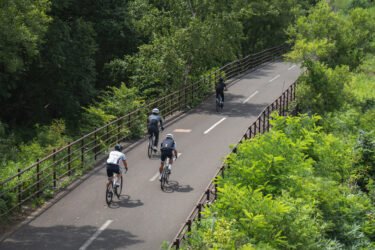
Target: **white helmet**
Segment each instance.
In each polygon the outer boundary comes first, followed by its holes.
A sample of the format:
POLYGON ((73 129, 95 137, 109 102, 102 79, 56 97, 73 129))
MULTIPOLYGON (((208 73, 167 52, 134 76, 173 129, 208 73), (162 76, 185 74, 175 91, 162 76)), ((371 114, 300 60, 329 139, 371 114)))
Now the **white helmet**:
POLYGON ((158 108, 154 108, 152 111, 152 113, 157 114, 159 114, 159 109, 158 108))
POLYGON ((169 138, 174 139, 173 134, 170 133, 166 135, 166 138, 169 138))

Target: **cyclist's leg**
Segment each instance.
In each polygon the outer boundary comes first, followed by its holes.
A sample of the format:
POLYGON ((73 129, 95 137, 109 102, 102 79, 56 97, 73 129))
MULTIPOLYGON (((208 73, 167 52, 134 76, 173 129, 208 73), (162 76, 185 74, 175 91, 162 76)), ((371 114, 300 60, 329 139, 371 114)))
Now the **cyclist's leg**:
POLYGON ((159 139, 159 130, 157 129, 156 128, 154 132, 155 138, 154 146, 157 148, 159 139))
POLYGON ((148 132, 149 138, 151 138, 153 134, 152 129, 150 128, 148 128, 148 132))
POLYGON ((161 151, 161 163, 159 169, 159 173, 161 174, 163 169, 164 161, 166 160, 167 156, 166 152, 165 151, 161 151))
POLYGON ((108 164, 106 168, 108 180, 106 185, 107 189, 109 185, 113 179, 113 172, 114 174, 113 170, 112 165, 110 165, 108 164))
POLYGON ((120 166, 118 165, 116 166, 114 166, 114 168, 113 173, 117 174, 117 183, 120 177, 121 177, 120 166))

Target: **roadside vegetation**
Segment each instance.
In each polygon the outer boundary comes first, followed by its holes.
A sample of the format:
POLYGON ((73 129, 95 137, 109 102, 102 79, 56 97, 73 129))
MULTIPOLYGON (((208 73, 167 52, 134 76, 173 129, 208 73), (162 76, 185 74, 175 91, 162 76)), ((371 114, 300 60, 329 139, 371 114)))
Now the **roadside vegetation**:
MULTIPOLYGON (((139 0, 107 2, 87 0, 83 1, 31 0, 4 0, 0 4, 0 181, 4 180, 57 149, 135 108, 188 84, 194 82, 201 76, 224 64, 260 50, 284 43, 288 37, 284 32, 299 16, 304 16, 315 1, 308 0, 270 1, 179 1, 139 0)), ((0 213, 13 206, 16 194, 0 197, 0 213)))
POLYGON ((306 71, 299 81, 296 106, 299 115, 292 117, 281 117, 276 114, 273 115, 271 131, 242 143, 238 148, 237 153, 229 155, 225 162, 231 167, 225 177, 218 180, 218 199, 204 210, 202 222, 194 224, 192 231, 182 249, 375 249, 375 243, 375 38, 375 9, 373 1, 320 1, 306 16, 302 16, 287 30, 293 45, 291 52, 287 55, 287 59, 301 62, 306 71))

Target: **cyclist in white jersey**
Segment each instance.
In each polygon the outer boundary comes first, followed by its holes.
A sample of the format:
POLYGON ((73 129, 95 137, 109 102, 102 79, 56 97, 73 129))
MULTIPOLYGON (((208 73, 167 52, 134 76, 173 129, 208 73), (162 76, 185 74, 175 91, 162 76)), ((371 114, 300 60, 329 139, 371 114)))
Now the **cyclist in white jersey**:
POLYGON ((128 170, 128 168, 125 154, 123 153, 122 152, 123 147, 119 144, 117 144, 114 151, 111 151, 107 160, 107 169, 106 167, 108 179, 107 186, 109 185, 112 180, 114 173, 118 174, 120 180, 122 174, 120 170, 120 164, 119 166, 120 160, 121 160, 126 170, 128 170))

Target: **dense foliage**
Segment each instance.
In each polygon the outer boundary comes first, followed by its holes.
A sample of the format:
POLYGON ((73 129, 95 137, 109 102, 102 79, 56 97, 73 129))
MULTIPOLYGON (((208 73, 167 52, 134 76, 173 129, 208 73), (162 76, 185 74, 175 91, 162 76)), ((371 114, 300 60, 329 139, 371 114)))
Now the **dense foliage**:
POLYGON ((294 60, 301 61, 307 72, 299 80, 297 99, 297 108, 300 113, 297 117, 279 117, 275 115, 271 132, 257 137, 240 145, 236 154, 231 154, 226 161, 230 168, 225 177, 218 180, 219 199, 204 211, 204 219, 196 224, 184 248, 189 249, 375 249, 375 136, 374 132, 375 116, 375 57, 374 22, 375 8, 372 1, 349 1, 331 1, 332 6, 322 0, 307 16, 301 17, 288 30, 293 47, 288 57, 294 60))
MULTIPOLYGON (((226 161, 231 170, 226 172, 225 178, 220 178, 218 182, 219 199, 204 211, 204 218, 195 229, 190 237, 188 248, 197 249, 372 249, 375 245, 375 215, 374 198, 359 189, 351 179, 356 170, 351 166, 353 157, 351 144, 343 142, 340 138, 325 132, 323 128, 317 124, 321 122, 321 117, 302 115, 298 117, 281 117, 275 116, 272 122, 273 128, 270 132, 241 144, 236 154, 231 154, 226 161)), ((367 152, 373 156, 375 151, 373 147, 367 152)))
POLYGON ((11 1, 5 0, 0 3, 0 77, 1 81, 0 106, 0 138, 3 143, 0 149, 0 180, 16 171, 14 164, 25 168, 29 163, 24 157, 36 159, 42 155, 50 153, 51 148, 59 147, 87 132, 142 104, 146 100, 150 100, 194 81, 214 68, 253 52, 282 43, 286 40, 285 30, 297 17, 305 14, 313 1, 305 0, 237 1, 151 1, 145 0, 97 1, 89 0, 77 1, 65 0, 11 1), (47 132, 54 135, 55 139, 46 141, 39 134, 47 132))

